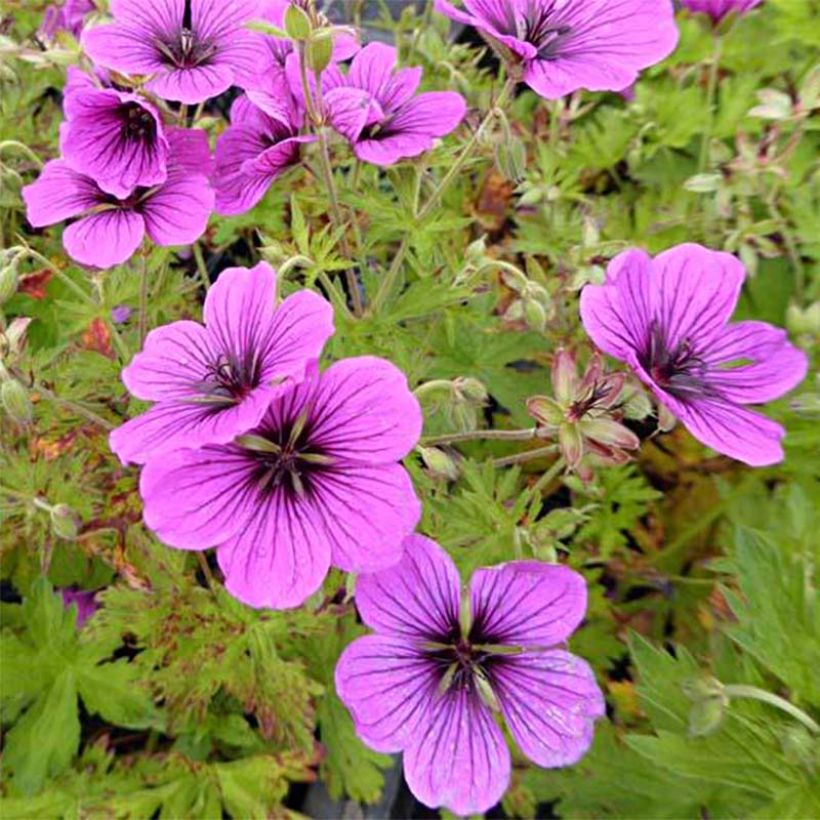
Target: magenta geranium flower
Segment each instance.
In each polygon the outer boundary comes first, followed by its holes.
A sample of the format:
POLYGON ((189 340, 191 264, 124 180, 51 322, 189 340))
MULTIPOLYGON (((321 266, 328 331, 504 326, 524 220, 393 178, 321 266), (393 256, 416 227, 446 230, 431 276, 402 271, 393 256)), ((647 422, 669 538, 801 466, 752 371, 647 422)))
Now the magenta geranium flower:
POLYGON ((703 13, 709 16, 713 23, 717 24, 725 17, 733 12, 742 15, 759 5, 763 0, 680 0, 683 6, 696 13, 703 13))
POLYGON ((166 134, 171 147, 166 181, 160 185, 148 188, 138 187, 128 196, 119 198, 105 192, 94 179, 73 169, 65 159, 48 161, 36 182, 23 188, 22 195, 27 208, 27 219, 33 227, 43 227, 70 219, 75 219, 63 232, 63 244, 68 254, 79 263, 105 269, 124 262, 137 250, 146 234, 157 244, 166 246, 190 244, 204 232, 215 199, 207 175, 210 171, 210 156, 205 132, 198 130, 169 129, 166 134))
POLYGON ((73 169, 93 179, 103 191, 125 199, 137 186, 148 187, 162 183, 166 180, 168 159, 170 148, 159 113, 152 105, 139 95, 90 86, 86 88, 76 88, 64 98, 64 110, 66 118, 60 129, 60 144, 62 157, 73 169))
POLYGON ((246 24, 257 15, 259 0, 111 0, 110 9, 116 22, 84 30, 82 38, 83 48, 96 63, 125 74, 152 76, 145 88, 162 98, 189 104, 198 103, 220 94, 233 85, 251 84, 267 58, 267 51, 261 36, 247 29, 246 24))
POLYGON ((224 269, 207 294, 204 306, 204 326, 188 320, 174 322, 149 332, 142 350, 121 373, 124 382, 132 396, 157 403, 150 409, 111 432, 110 446, 123 462, 143 463, 172 449, 230 442, 235 436, 257 426, 282 384, 302 381, 307 365, 318 358, 325 343, 333 332, 333 313, 328 301, 305 289, 276 304, 276 273, 266 262, 251 268, 224 269))
POLYGON ((346 77, 335 79, 325 94, 328 116, 333 127, 349 140, 357 157, 364 161, 383 166, 391 165, 404 158, 414 157, 432 148, 434 139, 447 135, 457 127, 466 113, 466 102, 459 93, 447 91, 415 94, 422 75, 419 67, 396 69, 396 48, 379 43, 371 43, 354 56, 346 77), (351 116, 353 111, 361 115, 351 116))
POLYGON ((147 462, 140 481, 145 523, 168 545, 197 551, 215 546, 228 591, 249 606, 283 608, 297 606, 319 588, 331 564, 346 571, 359 572, 396 563, 402 555, 404 537, 414 529, 421 512, 408 472, 397 462, 413 448, 421 432, 421 411, 402 373, 389 362, 371 357, 344 359, 274 398, 260 424, 231 444, 178 450, 147 462))
POLYGON ((274 117, 257 107, 244 95, 236 99, 230 111, 231 126, 218 138, 215 154, 216 166, 213 180, 216 191, 216 211, 222 215, 232 215, 247 212, 261 200, 274 180, 287 170, 300 162, 300 145, 316 140, 314 136, 299 134, 301 118, 285 84, 281 89, 281 95, 277 97, 280 116, 274 117))
POLYGON ((464 10, 459 10, 445 0, 436 0, 435 9, 454 20, 477 28, 487 40, 521 66, 523 81, 542 97, 556 99, 582 88, 593 91, 620 91, 634 82, 641 70, 661 61, 675 49, 678 37, 671 0, 495 0, 464 0, 464 10))
POLYGON ((404 776, 415 797, 430 807, 444 806, 459 815, 481 814, 500 800, 510 780, 510 754, 493 712, 499 710, 521 751, 541 767, 569 766, 583 756, 592 742, 594 721, 604 714, 604 700, 589 665, 561 647, 585 616, 586 586, 583 577, 566 567, 526 560, 475 571, 469 589, 469 612, 464 612, 458 572, 450 557, 432 540, 417 535, 407 538, 402 562, 386 570, 359 576, 355 597, 360 616, 376 633, 355 640, 342 653, 335 672, 336 693, 351 711, 358 734, 367 745, 381 752, 404 752, 404 776))
POLYGON ((628 364, 657 397, 701 442, 721 453, 757 467, 782 461, 784 428, 743 405, 772 401, 796 386, 805 376, 808 362, 804 353, 789 343, 785 331, 760 321, 745 321, 727 324, 736 306, 745 273, 742 264, 731 254, 713 251, 694 244, 682 244, 660 254, 653 260, 642 250, 630 249, 611 260, 604 285, 587 285, 581 294, 581 315, 585 328, 598 348, 628 364))
POLYGON ((80 37, 87 15, 97 9, 93 0, 64 0, 64 2, 49 5, 45 11, 42 24, 38 33, 45 38, 53 39, 58 31, 68 31, 75 39, 80 37))

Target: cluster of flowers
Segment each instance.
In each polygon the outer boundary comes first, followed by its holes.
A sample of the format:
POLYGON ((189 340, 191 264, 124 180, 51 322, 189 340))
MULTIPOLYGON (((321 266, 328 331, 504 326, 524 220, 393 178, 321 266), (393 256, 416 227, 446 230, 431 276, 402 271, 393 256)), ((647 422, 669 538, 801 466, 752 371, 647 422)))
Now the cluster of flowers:
MULTIPOLYGON (((521 751, 542 767, 572 764, 586 752, 605 703, 588 664, 560 648, 585 616, 586 589, 583 577, 564 566, 522 560, 476 571, 464 592, 455 566, 442 547, 414 532, 422 510, 402 461, 419 441, 422 410, 399 369, 381 358, 342 359, 320 373, 318 359, 333 330, 332 310, 317 294, 303 290, 278 303, 275 271, 262 262, 253 269, 225 269, 205 298, 204 324, 183 320, 153 330, 122 376, 132 395, 155 404, 111 433, 111 447, 124 463, 140 464, 145 523, 167 544, 185 550, 215 549, 228 591, 252 607, 297 607, 319 588, 331 566, 359 574, 355 595, 358 612, 374 633, 353 641, 337 663, 336 687, 365 743, 382 752, 403 752, 407 782, 420 801, 464 814, 480 813, 498 801, 509 783, 511 756, 495 715, 500 713, 521 751)), ((94 78, 74 71, 67 92, 60 158, 24 193, 33 225, 81 217, 64 231, 68 253, 86 264, 115 264, 133 253, 145 232, 158 244, 191 242, 202 232, 212 207, 222 214, 241 213, 258 202, 274 178, 299 160, 300 146, 316 138, 305 126, 330 126, 350 143, 358 159, 384 166, 417 155, 456 127, 466 113, 463 98, 452 92, 417 93, 420 69, 395 69, 395 50, 336 36, 327 64, 309 76, 292 42, 251 32, 245 23, 258 17, 281 28, 289 5, 282 0, 111 0, 115 22, 82 31, 83 46, 99 67, 94 78), (242 87, 212 162, 204 132, 169 126, 166 100, 200 104, 236 83, 242 87)), ((684 244, 653 258, 635 249, 613 259, 604 284, 587 286, 580 297, 583 326, 600 350, 624 362, 701 442, 754 466, 781 460, 783 428, 743 406, 779 397, 805 377, 806 358, 779 329, 758 321, 729 324, 746 273, 734 256, 684 244)), ((580 88, 621 91, 674 48, 678 37, 669 0, 464 0, 463 11, 438 0, 439 11, 478 28, 514 74, 541 95, 553 99, 580 88)), ((618 413, 626 374, 606 374, 597 355, 579 378, 572 355, 558 352, 553 371, 554 398, 535 396, 527 403, 542 436, 557 436, 568 466, 585 476, 593 459, 619 464, 640 444, 618 413)), ((716 21, 756 3, 687 2, 716 21)), ((89 0, 76 11, 82 24, 89 0)))
POLYGON ((335 36, 328 65, 306 77, 294 43, 247 29, 254 19, 282 28, 289 0, 169 0, 145 3, 140 0, 111 0, 112 23, 84 27, 93 4, 72 2, 50 16, 49 30, 61 25, 80 35, 83 50, 95 65, 90 75, 72 67, 64 94, 65 119, 60 134, 61 159, 49 161, 37 181, 23 189, 29 223, 38 228, 73 219, 62 236, 67 253, 79 263, 104 269, 127 261, 147 235, 158 245, 187 245, 203 234, 212 210, 222 215, 243 213, 256 205, 277 177, 301 161, 300 146, 315 140, 308 126, 328 125, 349 142, 358 158, 383 166, 420 154, 458 126, 466 111, 465 99, 453 91, 416 93, 422 75, 419 68, 396 69, 396 49, 376 43, 361 49, 352 36, 335 36), (234 85, 244 90, 230 109, 230 125, 218 138, 213 158, 205 130, 178 126, 187 121, 186 106, 206 103, 234 85), (353 58, 344 73, 337 62, 353 58))

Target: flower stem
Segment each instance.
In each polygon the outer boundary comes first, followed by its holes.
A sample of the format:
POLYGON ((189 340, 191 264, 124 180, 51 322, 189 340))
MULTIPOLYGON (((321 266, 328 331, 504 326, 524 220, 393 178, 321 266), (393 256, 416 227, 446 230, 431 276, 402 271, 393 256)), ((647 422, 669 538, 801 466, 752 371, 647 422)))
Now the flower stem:
POLYGON ((537 448, 520 453, 496 459, 492 462, 494 467, 499 468, 520 464, 532 460, 557 452, 558 448, 557 444, 552 444, 543 447, 537 448))
POLYGON ((193 243, 192 247, 193 253, 196 263, 198 273, 206 294, 210 287, 210 282, 207 268, 199 241, 193 243))
POLYGON ((482 440, 525 441, 536 437, 536 427, 518 430, 477 430, 423 438, 420 443, 425 446, 431 446, 469 441, 482 440))
POLYGON ((739 684, 728 684, 723 689, 723 693, 730 698, 744 698, 756 700, 770 705, 792 716, 816 735, 820 732, 820 726, 810 716, 787 700, 781 697, 757 687, 739 684))
POLYGON ((47 266, 53 272, 57 278, 84 301, 89 304, 96 304, 90 294, 85 291, 64 272, 45 257, 27 246, 25 246, 23 255, 24 255, 47 266))
POLYGON ((37 382, 33 389, 50 401, 69 410, 108 431, 114 430, 115 425, 92 411, 70 400, 59 397, 50 390, 37 382))
MULTIPOLYGON (((484 117, 475 132, 451 167, 440 181, 425 203, 415 217, 420 221, 426 218, 439 201, 445 190, 460 172, 482 138, 488 126, 495 118, 497 109, 505 105, 517 85, 517 80, 508 76, 498 97, 484 117)), ((408 249, 408 234, 405 234, 397 250, 390 267, 382 281, 370 307, 370 312, 374 314, 380 310, 393 287, 408 249)))
POLYGON ((139 273, 140 279, 139 302, 138 334, 139 342, 139 349, 142 349, 146 334, 147 328, 147 310, 148 294, 146 249, 144 247, 140 255, 140 268, 139 273))
POLYGON ((552 464, 552 465, 536 482, 529 491, 532 500, 536 500, 541 491, 551 484, 558 476, 564 468, 566 463, 564 458, 561 457, 552 464))
POLYGON ((213 596, 217 598, 218 591, 218 587, 212 573, 206 557, 203 552, 197 550, 196 554, 199 565, 205 579, 208 587, 213 596))
POLYGON ((704 171, 708 160, 709 148, 715 124, 715 108, 716 96, 719 74, 719 69, 722 50, 722 39, 717 33, 713 33, 713 49, 708 78, 707 93, 707 123, 702 135, 698 167, 700 174, 704 171))

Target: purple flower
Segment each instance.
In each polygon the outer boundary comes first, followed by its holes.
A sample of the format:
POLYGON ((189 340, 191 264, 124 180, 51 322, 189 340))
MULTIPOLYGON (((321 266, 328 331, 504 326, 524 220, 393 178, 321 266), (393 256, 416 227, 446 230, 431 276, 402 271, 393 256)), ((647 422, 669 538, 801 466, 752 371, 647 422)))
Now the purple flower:
POLYGON ((141 96, 112 89, 99 89, 91 87, 77 89, 65 96, 64 109, 66 120, 60 127, 60 141, 62 157, 76 171, 94 179, 102 190, 120 198, 126 198, 136 186, 148 187, 165 182, 170 148, 158 111, 141 96))
POLYGON ((121 324, 127 322, 132 313, 132 309, 125 305, 117 305, 111 309, 110 316, 111 314, 111 320, 116 324, 121 324))
POLYGON ((222 93, 232 85, 252 84, 268 54, 261 36, 244 27, 257 13, 258 0, 111 0, 110 7, 116 22, 84 30, 82 38, 83 48, 96 63, 126 74, 153 75, 145 87, 161 98, 189 104, 198 103, 222 93))
POLYGON ((33 227, 44 227, 68 219, 77 218, 63 231, 63 244, 69 255, 79 263, 106 269, 125 262, 138 248, 146 233, 156 244, 168 246, 192 243, 204 232, 214 201, 214 194, 207 177, 210 170, 210 158, 205 131, 170 129, 166 132, 172 149, 164 184, 149 188, 138 187, 129 195, 121 199, 107 193, 91 178, 73 169, 65 159, 47 162, 37 181, 23 188, 22 195, 27 207, 27 219, 33 227))
POLYGON ((63 600, 63 604, 66 609, 75 604, 77 611, 76 626, 78 630, 82 628, 86 622, 99 608, 95 598, 96 593, 94 591, 82 590, 68 587, 59 590, 63 600))
POLYGON ((232 215, 247 212, 261 200, 274 180, 291 167, 300 162, 300 145, 316 140, 314 136, 298 134, 301 118, 286 86, 282 86, 279 98, 280 118, 274 117, 258 108, 243 94, 232 105, 230 115, 231 125, 218 139, 215 153, 216 167, 213 181, 216 192, 216 211, 222 215, 232 215))
POLYGON ((521 64, 523 81, 544 98, 556 99, 582 88, 594 91, 620 91, 634 82, 641 70, 661 61, 675 49, 678 37, 671 0, 464 0, 464 11, 455 8, 446 0, 436 0, 436 10, 455 20, 477 28, 493 44, 521 64))
POLYGON ((68 31, 75 39, 80 37, 84 24, 86 16, 91 12, 96 10, 96 4, 91 0, 65 0, 60 4, 53 4, 46 9, 42 24, 38 33, 48 39, 53 39, 59 31, 68 31))
POLYGON ((235 436, 257 426, 283 382, 301 381, 310 362, 317 360, 326 341, 333 334, 333 314, 329 303, 308 289, 295 294, 276 305, 276 273, 264 261, 252 269, 232 268, 224 270, 206 296, 204 307, 204 326, 188 320, 174 322, 149 332, 143 348, 123 371, 122 378, 130 393, 138 398, 157 402, 150 410, 125 423, 110 434, 110 446, 123 462, 142 463, 177 448, 231 442, 235 436))
POLYGON ((404 158, 414 157, 432 148, 434 139, 445 136, 455 129, 464 117, 466 106, 464 98, 456 92, 430 92, 415 94, 421 78, 420 67, 395 69, 397 55, 394 47, 372 42, 355 55, 346 77, 335 81, 336 87, 329 88, 324 96, 330 121, 334 128, 351 142, 355 154, 361 160, 383 166, 391 165, 404 158))
POLYGON ((759 5, 763 0, 681 0, 682 5, 695 13, 703 13, 709 16, 715 25, 732 12, 742 15, 759 5))
POLYGON ((200 550, 215 546, 228 591, 249 606, 283 608, 297 606, 319 588, 331 564, 349 572, 377 569, 397 562, 402 554, 404 537, 413 530, 421 514, 408 472, 397 462, 413 448, 421 431, 421 411, 402 373, 389 362, 371 357, 344 359, 274 398, 259 426, 230 444, 178 450, 147 462, 140 481, 145 523, 167 544, 182 549, 200 550))
POLYGON ((404 775, 413 795, 430 807, 444 806, 459 815, 481 814, 499 801, 510 780, 510 754, 493 712, 498 709, 522 752, 541 767, 559 767, 577 762, 591 745, 594 720, 604 715, 604 700, 587 663, 560 648, 582 620, 586 607, 585 579, 567 567, 531 561, 514 562, 475 571, 469 591, 469 612, 465 612, 457 569, 448 555, 432 540, 416 535, 407 538, 403 561, 389 569, 358 577, 355 600, 361 617, 376 633, 354 640, 339 659, 335 674, 336 692, 352 713, 357 733, 368 746, 383 752, 404 752, 404 775))
POLYGON ((721 453, 757 467, 782 461, 784 428, 764 416, 746 409, 743 405, 766 402, 779 397, 797 385, 807 373, 806 355, 788 342, 785 331, 757 320, 726 324, 734 311, 745 275, 743 265, 730 254, 712 251, 695 244, 682 244, 651 258, 644 251, 633 249, 620 254, 609 264, 605 285, 584 287, 581 298, 581 315, 585 329, 599 349, 628 364, 657 397, 700 441, 721 453))

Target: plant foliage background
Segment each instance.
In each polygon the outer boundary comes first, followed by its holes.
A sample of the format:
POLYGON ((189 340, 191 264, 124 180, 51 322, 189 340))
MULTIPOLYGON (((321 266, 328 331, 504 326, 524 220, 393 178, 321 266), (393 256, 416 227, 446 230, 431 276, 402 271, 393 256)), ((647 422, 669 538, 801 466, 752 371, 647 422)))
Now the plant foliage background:
MULTIPOLYGON (((580 94, 549 104, 522 87, 508 111, 509 131, 495 123, 436 207, 419 217, 419 207, 448 169, 499 89, 494 66, 478 43, 450 43, 448 20, 419 7, 391 20, 386 4, 373 25, 399 46, 402 64, 424 66, 426 87, 459 89, 472 107, 465 124, 431 154, 385 171, 363 165, 353 181, 351 153, 339 144, 333 156, 341 203, 351 219, 349 260, 329 223, 326 190, 311 172, 295 170, 275 184, 259 207, 240 217, 214 218, 196 249, 151 251, 148 327, 201 314, 201 275, 265 259, 283 271, 283 292, 313 286, 334 302, 337 329, 326 356, 380 355, 396 363, 421 390, 426 437, 477 428, 527 425, 525 400, 548 390, 550 357, 559 346, 590 350, 576 315, 579 287, 600 280, 606 260, 628 245, 656 252, 686 240, 737 253, 750 271, 737 316, 788 327, 795 341, 811 351, 820 331, 817 274, 820 228, 816 110, 820 96, 818 5, 814 0, 769 0, 724 36, 713 117, 709 106, 712 36, 696 17, 680 15, 681 43, 668 61, 643 73, 631 102, 615 94, 580 94), (354 263, 370 309, 360 319, 350 314, 341 275, 354 263), (407 243, 391 287, 383 287, 401 242, 407 243)), ((65 68, 80 56, 70 37, 44 51, 35 39, 43 4, 9 0, 0 21, 0 237, 4 248, 26 246, 15 293, 1 307, 2 355, 10 358, 12 320, 31 318, 13 367, 33 411, 30 423, 0 417, 0 543, 2 547, 2 813, 3 817, 262 817, 303 810, 306 784, 321 783, 334 800, 384 804, 385 776, 396 762, 363 746, 333 688, 333 665, 344 646, 362 632, 343 577, 335 571, 307 605, 294 611, 254 611, 231 599, 190 554, 165 548, 142 526, 135 468, 123 468, 107 447, 108 428, 134 413, 118 373, 138 348, 136 261, 102 273, 80 269, 65 256, 56 228, 37 232, 26 224, 19 191, 56 152, 65 68), (60 589, 97 590, 98 611, 80 628, 60 589), (111 317, 119 305, 133 308, 125 323, 111 317)), ((571 647, 593 665, 609 702, 590 754, 574 769, 546 771, 517 758, 502 810, 509 816, 618 817, 807 817, 820 815, 816 735, 782 709, 750 698, 716 698, 712 682, 757 688, 815 715, 820 707, 818 617, 816 604, 818 392, 811 375, 796 392, 767 411, 788 428, 785 463, 759 471, 708 453, 680 427, 658 435, 653 418, 633 427, 645 439, 634 463, 600 470, 589 485, 569 475, 527 494, 550 463, 542 458, 500 468, 491 461, 523 450, 519 443, 479 442, 418 452, 406 460, 425 508, 421 529, 448 549, 465 577, 476 567, 522 556, 563 556, 591 585, 588 618, 571 647)), ((219 127, 206 109, 203 126, 219 127)))

